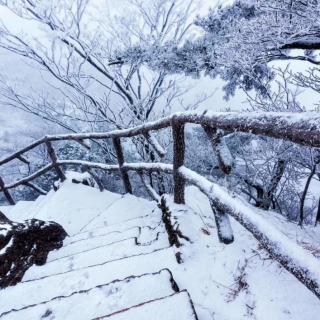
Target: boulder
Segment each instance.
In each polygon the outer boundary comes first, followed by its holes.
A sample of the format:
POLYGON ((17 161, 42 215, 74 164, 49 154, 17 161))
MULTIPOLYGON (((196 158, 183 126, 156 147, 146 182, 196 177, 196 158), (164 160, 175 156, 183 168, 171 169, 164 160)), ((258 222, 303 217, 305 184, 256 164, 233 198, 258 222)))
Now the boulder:
POLYGON ((14 222, 9 219, 0 211, 0 288, 3 288, 14 285, 21 281, 25 273, 33 264, 38 265, 44 265, 47 260, 48 253, 53 250, 61 248, 63 244, 63 241, 67 235, 62 226, 54 222, 46 222, 41 220, 33 219, 27 220, 23 223, 14 222))

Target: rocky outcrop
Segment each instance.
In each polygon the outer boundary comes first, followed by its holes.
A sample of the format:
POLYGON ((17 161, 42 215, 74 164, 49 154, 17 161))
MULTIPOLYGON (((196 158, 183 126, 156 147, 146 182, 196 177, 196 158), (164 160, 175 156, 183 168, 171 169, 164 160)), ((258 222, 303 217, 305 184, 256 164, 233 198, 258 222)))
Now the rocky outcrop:
POLYGON ((67 235, 62 226, 54 222, 47 222, 35 219, 27 220, 23 223, 17 223, 10 220, 2 213, 0 211, 0 289, 14 285, 21 281, 25 273, 33 264, 38 265, 42 265, 46 263, 48 253, 53 250, 61 248, 63 244, 63 241, 67 235))

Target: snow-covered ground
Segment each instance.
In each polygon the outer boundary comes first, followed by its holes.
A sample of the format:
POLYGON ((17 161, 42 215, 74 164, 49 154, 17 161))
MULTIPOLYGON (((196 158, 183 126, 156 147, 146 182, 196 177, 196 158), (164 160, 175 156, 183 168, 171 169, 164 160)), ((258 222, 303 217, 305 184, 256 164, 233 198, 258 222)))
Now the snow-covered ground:
MULTIPOLYGON (((168 196, 167 200, 172 214, 171 220, 188 239, 181 239, 182 248, 170 247, 161 212, 156 203, 130 195, 120 195, 73 183, 67 179, 56 192, 52 191, 46 196, 41 196, 34 202, 22 202, 13 207, 0 208, 10 218, 18 221, 33 217, 40 219, 57 221, 64 226, 69 235, 61 249, 50 253, 47 264, 40 267, 34 266, 27 271, 21 284, 0 291, 0 319, 56 319, 93 319, 101 317, 116 319, 140 320, 145 319, 179 319, 183 320, 196 319, 193 306, 199 320, 265 319, 292 320, 316 319, 320 313, 320 302, 315 296, 262 250, 256 240, 245 229, 232 219, 235 241, 232 245, 219 244, 214 220, 207 197, 194 187, 188 187, 186 191, 187 205, 175 205, 168 196), (181 252, 183 263, 177 264, 176 252, 181 252)), ((280 218, 275 214, 258 213, 293 240, 300 243, 303 235, 297 226, 280 218)), ((313 242, 318 228, 311 233, 313 242)))

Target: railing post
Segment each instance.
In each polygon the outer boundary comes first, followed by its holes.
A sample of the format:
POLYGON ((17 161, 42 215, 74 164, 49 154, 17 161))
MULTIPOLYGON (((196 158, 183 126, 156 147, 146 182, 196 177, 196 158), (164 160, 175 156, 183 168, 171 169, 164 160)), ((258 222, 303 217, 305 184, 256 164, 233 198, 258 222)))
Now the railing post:
POLYGON ((119 167, 120 173, 123 181, 125 192, 128 193, 132 194, 132 187, 131 185, 129 176, 126 170, 123 169, 124 160, 124 156, 120 138, 116 138, 118 137, 112 139, 113 141, 114 148, 117 156, 119 167))
POLYGON ((0 192, 1 190, 4 194, 4 195, 9 203, 11 205, 15 205, 15 202, 13 198, 8 190, 8 189, 5 188, 5 184, 2 178, 0 176, 0 192))
POLYGON ((58 159, 55 152, 53 147, 50 141, 47 141, 45 142, 47 147, 48 153, 50 157, 55 170, 59 178, 62 182, 66 180, 66 177, 64 173, 61 169, 57 163, 58 159))
POLYGON ((185 182, 183 177, 181 177, 178 171, 179 168, 184 165, 185 151, 184 128, 184 124, 177 120, 173 118, 172 124, 173 146, 173 169, 174 191, 174 202, 178 204, 185 204, 185 195, 184 197, 185 189, 184 191, 185 186, 185 182))

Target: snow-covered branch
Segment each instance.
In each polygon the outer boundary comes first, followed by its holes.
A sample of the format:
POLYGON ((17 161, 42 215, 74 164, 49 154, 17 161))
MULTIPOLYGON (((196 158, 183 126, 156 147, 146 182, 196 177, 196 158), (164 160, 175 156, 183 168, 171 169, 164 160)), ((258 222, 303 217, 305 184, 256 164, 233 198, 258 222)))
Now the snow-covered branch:
POLYGON ((220 186, 207 180, 207 179, 185 167, 181 167, 179 171, 182 176, 190 183, 197 186, 201 191, 207 195, 217 208, 230 215, 251 233, 255 237, 274 259, 278 261, 285 269, 291 273, 320 299, 320 265, 317 259, 292 241, 284 234, 273 226, 262 217, 254 211, 252 207, 237 197, 230 194, 227 190, 220 186))

